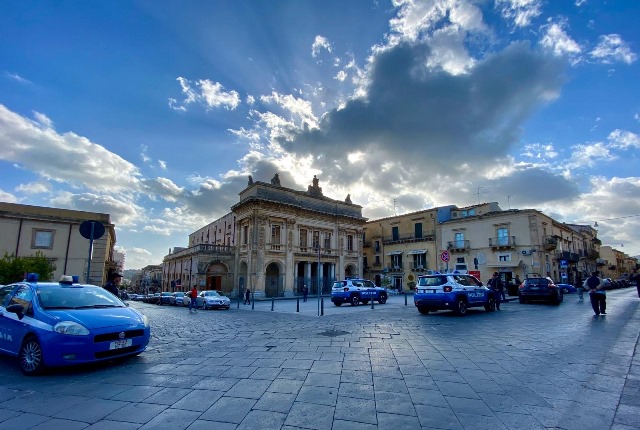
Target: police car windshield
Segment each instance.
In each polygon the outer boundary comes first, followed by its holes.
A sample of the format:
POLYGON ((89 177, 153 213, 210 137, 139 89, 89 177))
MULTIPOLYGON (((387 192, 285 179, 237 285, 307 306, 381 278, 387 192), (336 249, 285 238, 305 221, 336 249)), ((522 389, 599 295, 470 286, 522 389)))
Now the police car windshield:
POLYGON ((420 277, 418 283, 419 286, 438 286, 446 284, 447 280, 447 279, 446 275, 439 275, 437 276, 420 277))
POLYGON ((67 309, 90 308, 115 307, 125 307, 123 303, 109 292, 102 288, 98 287, 43 287, 37 289, 36 293, 41 306, 45 309, 67 309))

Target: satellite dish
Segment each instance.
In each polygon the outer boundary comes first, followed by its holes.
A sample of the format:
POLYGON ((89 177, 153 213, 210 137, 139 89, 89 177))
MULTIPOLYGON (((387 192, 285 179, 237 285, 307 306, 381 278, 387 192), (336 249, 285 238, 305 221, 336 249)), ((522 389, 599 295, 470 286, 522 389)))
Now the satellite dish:
POLYGON ((476 257, 479 265, 483 265, 486 264, 486 258, 484 253, 480 252, 478 253, 477 253, 476 257))

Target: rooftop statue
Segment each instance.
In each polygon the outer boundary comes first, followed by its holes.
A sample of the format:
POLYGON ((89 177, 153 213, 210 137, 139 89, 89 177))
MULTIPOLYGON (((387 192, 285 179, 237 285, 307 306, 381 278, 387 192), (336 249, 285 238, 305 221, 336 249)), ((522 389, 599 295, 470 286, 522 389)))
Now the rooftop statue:
POLYGON ((271 184, 277 186, 281 186, 280 182, 279 175, 277 172, 272 179, 271 182, 271 184))

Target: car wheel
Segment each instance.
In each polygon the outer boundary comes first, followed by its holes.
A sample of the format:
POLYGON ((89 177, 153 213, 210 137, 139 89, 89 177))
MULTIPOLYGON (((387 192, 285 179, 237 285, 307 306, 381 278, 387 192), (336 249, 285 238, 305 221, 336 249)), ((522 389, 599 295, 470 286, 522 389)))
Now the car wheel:
POLYGON ((35 375, 41 373, 44 368, 44 363, 42 349, 36 337, 34 336, 30 336, 23 342, 18 356, 21 370, 27 376, 35 375))
POLYGON ((458 299, 456 303, 456 306, 455 311, 459 316, 463 316, 466 315, 468 309, 466 301, 462 299, 458 299))
POLYGON ((369 303, 369 300, 367 299, 363 299, 362 302, 365 306, 366 305, 369 303))
POLYGON ((419 313, 425 315, 429 314, 430 310, 428 307, 423 306, 419 306, 418 309, 419 313))
POLYGON ((387 300, 387 296, 384 294, 383 294, 379 297, 381 298, 377 301, 381 304, 385 304, 387 300))
POLYGON ((562 290, 563 294, 568 294, 569 292, 570 291, 566 288, 563 288, 562 290))
POLYGON ((342 304, 342 302, 338 301, 334 301, 336 302, 333 302, 335 306, 341 306, 342 304))
POLYGON ((563 301, 563 296, 562 294, 558 294, 554 303, 556 306, 561 304, 563 301))
POLYGON ((490 312, 495 311, 496 307, 495 299, 494 297, 490 297, 488 302, 484 307, 487 312, 490 312))
POLYGON ((357 306, 359 304, 360 300, 358 296, 354 295, 353 295, 350 300, 351 306, 357 306))

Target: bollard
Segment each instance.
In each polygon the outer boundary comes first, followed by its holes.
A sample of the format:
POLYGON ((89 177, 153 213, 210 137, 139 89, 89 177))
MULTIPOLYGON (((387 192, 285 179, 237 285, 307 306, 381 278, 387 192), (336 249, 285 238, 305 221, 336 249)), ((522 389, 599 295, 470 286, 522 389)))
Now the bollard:
POLYGON ((272 297, 271 310, 272 311, 274 311, 274 306, 275 298, 272 297))
POLYGON ((252 305, 251 309, 253 310, 254 309, 255 301, 255 295, 252 291, 252 296, 251 307, 252 305))
POLYGON ((300 310, 299 302, 299 298, 297 298, 297 301, 296 312, 299 312, 300 310))
POLYGON ((375 294, 372 290, 370 298, 371 300, 371 309, 374 309, 375 295, 375 294))
POLYGON ((320 316, 323 316, 324 314, 324 300, 325 299, 321 298, 321 303, 320 301, 321 309, 320 316))
POLYGON ((407 297, 406 293, 403 293, 404 295, 405 306, 407 306, 407 297))

